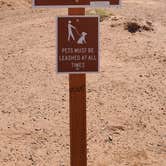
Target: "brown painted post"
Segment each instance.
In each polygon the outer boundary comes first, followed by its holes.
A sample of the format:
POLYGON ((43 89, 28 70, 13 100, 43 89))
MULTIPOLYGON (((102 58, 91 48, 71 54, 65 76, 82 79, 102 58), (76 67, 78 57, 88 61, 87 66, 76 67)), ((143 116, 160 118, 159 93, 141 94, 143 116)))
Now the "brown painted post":
MULTIPOLYGON (((70 93, 69 98, 70 96, 70 160, 71 166, 87 166, 87 152, 86 133, 86 75, 84 74, 69 74, 69 89, 70 93)), ((83 8, 71 8, 69 9, 68 10, 68 14, 71 15, 85 15, 85 9, 83 8)))

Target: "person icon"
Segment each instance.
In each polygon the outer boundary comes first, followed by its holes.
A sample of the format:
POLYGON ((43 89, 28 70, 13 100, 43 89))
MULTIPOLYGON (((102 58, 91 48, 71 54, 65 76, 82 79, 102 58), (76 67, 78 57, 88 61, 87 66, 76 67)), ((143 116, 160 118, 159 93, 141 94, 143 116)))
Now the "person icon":
POLYGON ((86 44, 86 39, 84 38, 88 35, 87 34, 86 32, 82 32, 81 35, 82 36, 78 39, 77 44, 86 44))
POLYGON ((73 22, 70 20, 68 22, 68 41, 72 40, 71 39, 75 41, 75 38, 73 33, 73 29, 76 30, 76 26, 75 28, 71 23, 73 22))

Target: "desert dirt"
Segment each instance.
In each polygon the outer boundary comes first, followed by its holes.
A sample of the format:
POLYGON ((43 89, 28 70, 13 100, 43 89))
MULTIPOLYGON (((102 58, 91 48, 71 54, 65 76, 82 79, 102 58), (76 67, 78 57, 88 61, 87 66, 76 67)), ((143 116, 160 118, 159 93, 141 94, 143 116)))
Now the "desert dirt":
MULTIPOLYGON (((87 74, 87 116, 88 134, 87 138, 88 146, 88 166, 166 166, 166 51, 166 0, 123 0, 123 4, 121 8, 111 8, 108 10, 112 15, 100 23, 100 27, 101 65, 100 72, 96 74, 87 74), (131 29, 136 25, 135 32, 131 29)), ((31 0, 0 0, 0 166, 68 166, 70 162, 69 146, 69 111, 68 74, 57 74, 55 70, 55 64, 56 60, 55 51, 55 16, 60 15, 67 15, 67 9, 31 9, 31 0)))

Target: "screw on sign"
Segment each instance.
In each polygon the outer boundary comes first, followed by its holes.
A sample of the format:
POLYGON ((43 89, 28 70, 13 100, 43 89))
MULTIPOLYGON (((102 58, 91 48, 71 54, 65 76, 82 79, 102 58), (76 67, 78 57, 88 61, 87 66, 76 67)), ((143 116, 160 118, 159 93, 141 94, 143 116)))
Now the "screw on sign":
POLYGON ((98 42, 99 38, 98 31, 99 18, 95 16, 96 17, 90 17, 92 16, 86 17, 74 16, 70 16, 66 17, 58 17, 57 20, 57 39, 58 37, 57 44, 57 64, 58 72, 97 72, 98 70, 99 63, 98 52, 99 47, 98 46, 98 42))
POLYGON ((79 6, 104 6, 119 5, 120 1, 121 0, 33 0, 33 5, 36 6, 40 7, 41 6, 64 6, 62 7, 69 6, 74 6, 78 7, 79 6))

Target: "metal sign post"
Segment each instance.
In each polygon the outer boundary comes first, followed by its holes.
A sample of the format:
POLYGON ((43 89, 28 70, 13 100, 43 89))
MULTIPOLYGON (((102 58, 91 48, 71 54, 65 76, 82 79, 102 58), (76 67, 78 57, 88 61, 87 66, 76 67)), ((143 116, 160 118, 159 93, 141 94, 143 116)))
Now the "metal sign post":
POLYGON ((85 73, 90 72, 99 72, 99 16, 85 16, 85 8, 68 8, 68 15, 70 16, 65 16, 57 17, 57 73, 69 73, 69 90, 70 96, 69 94, 70 112, 70 146, 71 166, 86 166, 87 162, 86 129, 86 77, 85 73))
POLYGON ((32 0, 33 4, 33 7, 69 7, 68 11, 68 15, 73 16, 78 16, 77 18, 70 18, 67 23, 67 27, 65 22, 65 29, 63 32, 61 31, 64 27, 64 23, 62 19, 57 20, 58 27, 57 44, 58 42, 57 60, 58 66, 56 71, 61 72, 73 73, 69 75, 69 92, 70 126, 70 158, 71 166, 87 166, 87 143, 86 138, 87 134, 86 119, 86 74, 82 74, 80 73, 93 72, 98 72, 99 61, 98 54, 99 54, 98 49, 98 40, 99 36, 98 31, 98 18, 93 18, 92 21, 86 18, 89 21, 83 24, 82 24, 81 20, 85 20, 79 17, 81 15, 85 15, 85 7, 109 7, 113 5, 117 6, 120 4, 120 0, 32 0), (79 37, 76 41, 73 33, 77 33, 79 37), (65 32, 68 31, 68 37, 64 36, 65 32), (58 20, 62 20, 61 24, 59 24, 58 20), (76 30, 73 32, 72 30, 76 30), (67 40, 67 44, 65 43, 67 40), (77 20, 77 22, 74 21, 77 20))
MULTIPOLYGON (((86 75, 84 74, 69 74, 69 79, 70 107, 70 158, 71 166, 87 166, 87 151, 86 134, 87 136, 86 129, 86 75)), ((68 11, 68 15, 85 15, 85 9, 83 8, 69 8, 68 11)))
POLYGON ((70 73, 69 78, 70 104, 70 158, 71 166, 87 166, 87 155, 86 130, 86 75, 84 74, 75 74, 77 75, 71 74, 70 73))

